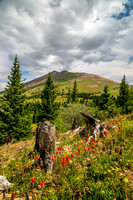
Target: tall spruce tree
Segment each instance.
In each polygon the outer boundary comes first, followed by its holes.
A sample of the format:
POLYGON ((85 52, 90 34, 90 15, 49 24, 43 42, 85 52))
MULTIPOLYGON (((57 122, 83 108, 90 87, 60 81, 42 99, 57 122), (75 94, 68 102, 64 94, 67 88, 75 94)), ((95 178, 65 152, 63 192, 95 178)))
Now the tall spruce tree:
POLYGON ((77 103, 78 101, 78 91, 76 79, 75 79, 72 92, 71 96, 72 102, 73 103, 77 103))
POLYGON ((99 100, 99 108, 102 110, 106 109, 106 104, 108 103, 110 96, 109 89, 108 91, 108 86, 106 85, 105 84, 103 92, 100 97, 99 100))
POLYGON ((44 85, 44 89, 43 89, 41 94, 42 106, 42 111, 40 116, 39 117, 39 121, 49 120, 49 121, 53 120, 56 114, 57 106, 57 104, 55 102, 56 96, 57 96, 54 84, 53 85, 53 81, 50 73, 49 73, 46 81, 44 85))
POLYGON ((31 133, 31 123, 28 114, 24 108, 25 106, 24 104, 26 97, 24 93, 25 92, 23 88, 24 85, 21 80, 20 64, 19 64, 17 56, 16 56, 14 61, 13 66, 11 69, 10 76, 8 76, 8 81, 5 90, 5 94, 2 99, 2 104, 1 108, 2 112, 1 131, 1 137, 2 135, 4 139, 4 135, 10 135, 17 139, 18 140, 23 137, 25 137, 31 133))
POLYGON ((129 93, 129 87, 127 81, 126 83, 126 79, 125 74, 122 79, 120 84, 119 93, 117 98, 117 102, 118 106, 122 108, 122 112, 126 112, 124 113, 128 112, 128 107, 129 99, 129 95, 130 91, 129 93))

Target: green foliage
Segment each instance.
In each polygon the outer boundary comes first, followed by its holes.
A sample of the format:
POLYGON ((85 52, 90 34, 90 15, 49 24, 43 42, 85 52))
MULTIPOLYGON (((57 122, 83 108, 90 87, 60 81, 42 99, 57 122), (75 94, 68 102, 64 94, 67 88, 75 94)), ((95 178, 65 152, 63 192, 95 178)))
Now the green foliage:
POLYGON ((127 113, 128 112, 129 98, 130 98, 129 91, 129 87, 127 81, 126 83, 126 79, 125 75, 124 75, 121 82, 119 92, 119 94, 117 98, 117 103, 119 107, 121 107, 123 113, 127 113))
POLYGON ((99 107, 102 111, 103 110, 107 108, 107 104, 109 100, 110 96, 110 94, 108 90, 108 86, 106 84, 103 91, 103 92, 100 97, 99 100, 99 107))
POLYGON ((41 98, 42 102, 41 104, 42 108, 41 108, 42 110, 40 115, 39 118, 40 121, 49 120, 53 120, 56 114, 56 112, 58 108, 58 104, 55 103, 56 95, 57 97, 56 93, 55 86, 54 86, 52 78, 50 73, 49 73, 46 81, 44 85, 44 87, 41 94, 41 98))
POLYGON ((76 79, 75 79, 72 92, 71 96, 72 102, 73 103, 77 103, 78 101, 78 91, 76 79))
POLYGON ((84 124, 84 120, 81 114, 80 115, 80 111, 84 113, 89 114, 92 116, 94 116, 95 109, 90 107, 88 107, 83 104, 77 103, 78 104, 74 103, 76 104, 68 104, 67 107, 63 107, 61 108, 57 117, 55 121, 55 124, 59 124, 60 119, 61 121, 61 127, 57 126, 59 130, 63 131, 64 130, 68 130, 72 128, 73 124, 74 122, 76 126, 82 126, 80 125, 84 124))
POLYGON ((20 67, 17 56, 16 56, 12 67, 11 70, 10 76, 8 76, 8 78, 9 80, 5 89, 6 93, 4 95, 2 99, 2 104, 1 109, 2 117, 1 128, 0 128, 2 135, 10 135, 17 139, 18 140, 23 137, 26 137, 29 133, 30 135, 31 130, 30 125, 31 127, 30 118, 27 112, 24 108, 25 105, 24 104, 26 97, 24 93, 23 84, 21 80, 21 76, 20 67))

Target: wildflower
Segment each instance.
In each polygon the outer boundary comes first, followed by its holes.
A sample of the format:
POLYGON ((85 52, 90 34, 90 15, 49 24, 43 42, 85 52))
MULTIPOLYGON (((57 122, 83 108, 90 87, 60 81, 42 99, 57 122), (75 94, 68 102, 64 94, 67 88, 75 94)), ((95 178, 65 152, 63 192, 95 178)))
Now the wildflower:
POLYGON ((86 153, 87 149, 87 148, 85 147, 84 149, 86 153))
POLYGON ((25 196, 25 193, 23 193, 23 196, 25 196))
POLYGON ((94 146, 91 146, 91 148, 94 148, 94 146))
POLYGON ((54 157, 52 157, 52 160, 54 160, 54 157))
POLYGON ((69 156, 67 154, 66 159, 69 160, 69 156))
POLYGON ((77 151, 76 153, 75 151, 75 155, 78 155, 77 151))
POLYGON ((56 151, 56 154, 58 154, 58 151, 56 151))
POLYGON ((117 146, 117 153, 119 150, 119 146, 117 146))
POLYGON ((24 165, 24 169, 25 168, 28 166, 24 165))
POLYGON ((105 139, 108 141, 108 138, 105 139))
POLYGON ((92 142, 92 145, 95 145, 95 142, 92 142))
POLYGON ((30 167, 31 169, 32 165, 31 163, 29 167, 30 167))
POLYGON ((113 146, 113 142, 110 142, 110 145, 113 146))
POLYGON ((40 182, 39 184, 42 186, 43 186, 47 183, 45 182, 40 182))
POLYGON ((109 174, 111 171, 112 170, 108 170, 109 174))
POLYGON ((37 160, 37 157, 35 157, 34 160, 37 160))
POLYGON ((14 175, 18 174, 16 173, 15 171, 14 175))
POLYGON ((90 147, 88 147, 88 150, 90 150, 90 147))
POLYGON ((78 189, 76 192, 78 196, 81 196, 81 193, 78 189))
POLYGON ((35 182, 35 178, 33 176, 31 179, 31 182, 35 182))
POLYGON ((58 150, 59 151, 63 148, 61 146, 57 148, 58 150))
POLYGON ((39 170, 40 170, 40 167, 36 168, 39 170))
POLYGON ((126 183, 128 182, 128 179, 126 178, 125 177, 123 181, 126 183))
POLYGON ((96 151, 94 148, 92 152, 95 153, 96 151))
POLYGON ((80 152, 80 148, 78 148, 79 153, 80 152))
POLYGON ((98 139, 96 141, 98 144, 98 139))
POLYGON ((40 167, 44 166, 43 165, 43 163, 41 159, 40 161, 40 167))
POLYGON ((82 145, 85 143, 81 142, 81 146, 82 145))
POLYGON ((56 155, 54 155, 54 158, 56 158, 56 155))
POLYGON ((67 162, 64 160, 62 160, 62 165, 64 166, 67 162))
POLYGON ((13 191, 11 194, 11 199, 14 199, 15 195, 13 191))
POLYGON ((88 138, 85 138, 86 143, 88 140, 88 138))
POLYGON ((74 156, 73 152, 72 154, 71 152, 71 158, 75 157, 74 156))
POLYGON ((64 160, 65 158, 65 156, 61 158, 64 160))

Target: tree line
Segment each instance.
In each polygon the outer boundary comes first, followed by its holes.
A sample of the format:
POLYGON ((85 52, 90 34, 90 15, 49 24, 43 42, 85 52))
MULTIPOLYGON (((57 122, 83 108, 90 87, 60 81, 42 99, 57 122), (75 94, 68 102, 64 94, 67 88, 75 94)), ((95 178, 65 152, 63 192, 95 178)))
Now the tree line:
POLYGON ((130 89, 128 84, 124 75, 120 85, 119 92, 117 98, 113 97, 109 92, 108 86, 106 84, 102 94, 98 96, 99 95, 92 95, 84 93, 79 94, 77 82, 75 78, 72 90, 68 89, 67 97, 67 101, 62 104, 55 102, 56 96, 57 98, 57 93, 50 73, 49 73, 43 89, 41 93, 41 102, 39 101, 35 103, 26 103, 27 98, 25 94, 24 85, 22 78, 22 74, 21 74, 19 61, 16 55, 9 77, 8 75, 8 81, 5 89, 5 93, 2 98, 2 102, 0 108, 0 144, 5 143, 5 136, 12 135, 14 139, 19 140, 22 138, 28 137, 31 133, 31 123, 37 123, 40 121, 45 121, 47 120, 53 122, 55 117, 56 117, 61 106, 67 107, 67 105, 71 103, 74 104, 78 103, 85 104, 97 108, 97 113, 102 110, 106 114, 108 113, 109 117, 115 115, 118 111, 124 114, 132 111, 133 105, 133 93, 132 89, 130 89), (88 99, 91 99, 91 103, 88 104, 88 99))

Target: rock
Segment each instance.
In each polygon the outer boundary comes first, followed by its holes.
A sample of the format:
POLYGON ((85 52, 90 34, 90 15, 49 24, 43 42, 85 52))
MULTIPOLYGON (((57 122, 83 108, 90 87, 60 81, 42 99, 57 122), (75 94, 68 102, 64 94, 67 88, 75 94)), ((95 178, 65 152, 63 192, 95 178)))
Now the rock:
POLYGON ((5 176, 0 176, 0 190, 2 191, 6 190, 12 186, 13 185, 15 185, 9 182, 8 181, 5 176))

